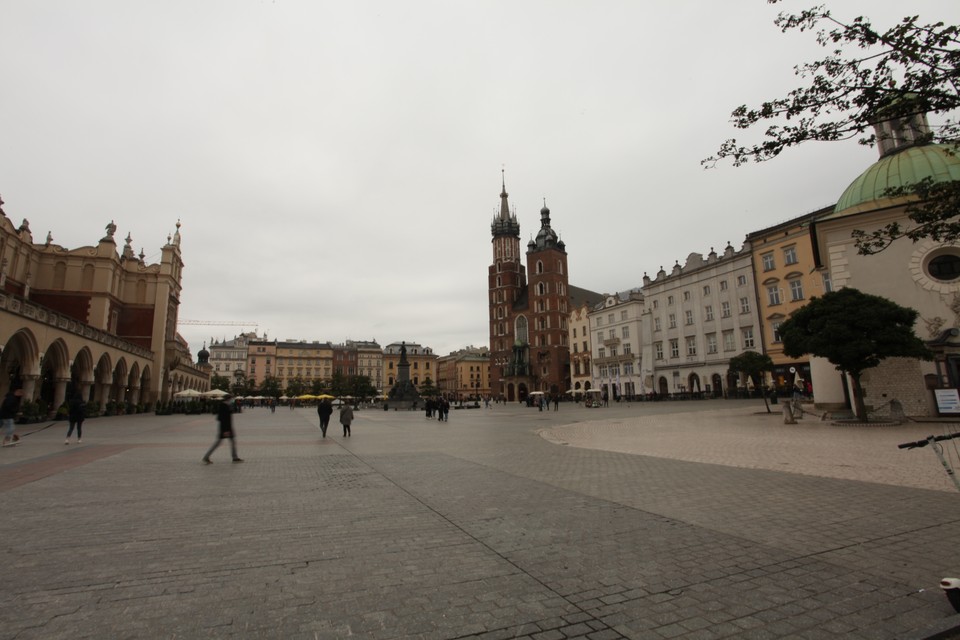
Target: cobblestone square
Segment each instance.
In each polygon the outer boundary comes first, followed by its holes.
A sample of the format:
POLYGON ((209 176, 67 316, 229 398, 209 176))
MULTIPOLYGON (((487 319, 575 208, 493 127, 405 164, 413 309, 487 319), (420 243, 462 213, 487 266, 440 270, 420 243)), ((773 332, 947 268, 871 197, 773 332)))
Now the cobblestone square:
POLYGON ((228 446, 217 450, 209 467, 199 461, 215 434, 214 416, 121 416, 88 420, 82 445, 63 445, 64 422, 19 426, 23 444, 0 451, 0 638, 346 638, 403 639, 506 638, 926 638, 960 625, 937 583, 943 576, 960 574, 960 497, 930 450, 897 450, 896 444, 960 429, 957 425, 927 423, 888 427, 837 427, 809 418, 790 426, 755 401, 636 403, 595 410, 562 403, 558 412, 501 404, 489 409, 452 410, 448 424, 426 419, 421 412, 360 410, 350 439, 332 428, 322 440, 313 409, 249 409, 235 416, 242 464, 231 464, 228 446))

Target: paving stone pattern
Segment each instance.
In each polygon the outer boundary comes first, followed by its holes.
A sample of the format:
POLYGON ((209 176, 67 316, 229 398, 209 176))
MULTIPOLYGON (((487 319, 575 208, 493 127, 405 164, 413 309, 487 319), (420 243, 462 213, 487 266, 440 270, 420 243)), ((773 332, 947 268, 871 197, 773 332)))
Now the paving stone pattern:
POLYGON ((359 411, 351 438, 341 438, 335 424, 321 440, 314 410, 252 409, 235 416, 242 464, 231 464, 228 445, 220 446, 208 467, 199 461, 215 432, 213 416, 135 416, 91 419, 85 425, 83 445, 63 445, 64 423, 23 428, 24 444, 0 452, 0 638, 295 638, 604 640, 618 638, 924 638, 960 626, 960 621, 937 586, 941 576, 960 573, 960 499, 930 452, 887 452, 891 442, 924 438, 932 425, 852 430, 808 422, 789 430, 776 415, 758 415, 755 403, 712 401, 618 406, 600 410, 564 404, 558 412, 507 406, 450 412, 450 423, 437 423, 416 412, 359 411))

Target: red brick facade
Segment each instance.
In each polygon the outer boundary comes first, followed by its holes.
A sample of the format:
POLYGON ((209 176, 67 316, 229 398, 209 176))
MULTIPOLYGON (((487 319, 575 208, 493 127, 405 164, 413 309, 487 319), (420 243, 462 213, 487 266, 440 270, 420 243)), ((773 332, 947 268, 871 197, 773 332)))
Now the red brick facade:
POLYGON ((501 210, 491 225, 493 252, 493 261, 488 271, 491 372, 490 386, 492 393, 509 401, 524 400, 531 392, 540 391, 550 395, 562 394, 570 388, 569 354, 567 327, 570 299, 565 245, 550 225, 550 211, 545 205, 541 210, 541 226, 536 237, 527 246, 525 267, 521 260, 519 226, 515 214, 510 212, 505 185, 501 193, 501 210))

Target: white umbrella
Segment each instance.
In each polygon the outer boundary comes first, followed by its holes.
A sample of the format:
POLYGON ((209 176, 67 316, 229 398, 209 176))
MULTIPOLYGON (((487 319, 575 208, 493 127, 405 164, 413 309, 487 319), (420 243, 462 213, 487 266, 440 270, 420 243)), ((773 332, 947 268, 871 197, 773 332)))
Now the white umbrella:
POLYGON ((204 398, 212 398, 221 399, 229 394, 223 390, 217 389, 212 389, 208 391, 201 394, 204 398))
POLYGON ((196 398, 201 397, 202 393, 194 389, 188 389, 181 391, 174 394, 174 398, 182 398, 187 399, 192 398, 196 398))

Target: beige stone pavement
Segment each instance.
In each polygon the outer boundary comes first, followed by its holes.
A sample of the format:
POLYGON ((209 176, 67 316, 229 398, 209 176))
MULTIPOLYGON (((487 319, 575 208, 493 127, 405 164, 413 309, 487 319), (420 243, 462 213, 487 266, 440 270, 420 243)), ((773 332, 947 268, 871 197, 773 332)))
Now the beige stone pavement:
MULTIPOLYGON (((539 435, 551 442, 575 447, 745 468, 762 469, 816 476, 953 492, 958 490, 930 447, 899 450, 898 444, 925 439, 928 435, 941 435, 960 432, 960 422, 912 422, 895 426, 835 425, 809 413, 795 425, 785 425, 779 406, 770 406, 774 413, 767 413, 759 403, 756 407, 739 404, 735 407, 677 413, 644 412, 644 407, 627 412, 610 409, 596 409, 592 421, 541 429, 539 435)), ((941 442, 945 456, 960 474, 960 438, 941 442)))

